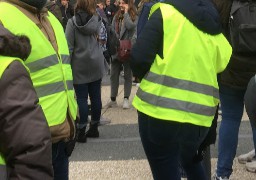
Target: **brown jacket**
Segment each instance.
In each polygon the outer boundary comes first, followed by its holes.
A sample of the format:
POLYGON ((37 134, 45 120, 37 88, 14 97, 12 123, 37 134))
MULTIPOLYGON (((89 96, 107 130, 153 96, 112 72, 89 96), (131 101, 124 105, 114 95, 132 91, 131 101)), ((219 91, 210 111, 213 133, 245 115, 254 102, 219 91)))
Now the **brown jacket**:
MULTIPOLYGON (((52 45, 56 52, 57 54, 58 50, 58 47, 53 28, 52 27, 49 21, 46 17, 48 14, 47 8, 43 8, 40 12, 36 8, 29 5, 21 1, 17 0, 1 0, 7 2, 15 6, 36 24, 47 38, 52 45)), ((68 114, 66 120, 62 124, 54 126, 51 126, 50 129, 52 137, 52 142, 54 143, 59 141, 62 140, 66 141, 67 140, 74 137, 74 130, 75 132, 74 123, 68 114)))
MULTIPOLYGON (((0 151, 6 161, 6 166, 0 165, 0 179, 24 179, 43 180, 41 179, 49 180, 53 179, 53 175, 51 151, 51 138, 49 129, 44 115, 42 109, 38 103, 38 99, 28 72, 22 64, 18 61, 13 61, 5 71, 0 79, 0 151)), ((17 57, 24 59, 28 56, 30 49, 29 41, 24 37, 15 37, 9 34, 7 36, 3 34, 3 28, 0 27, 0 55, 11 56, 15 55, 17 57)), ((1 65, 1 56, 0 58, 0 67, 1 65)))

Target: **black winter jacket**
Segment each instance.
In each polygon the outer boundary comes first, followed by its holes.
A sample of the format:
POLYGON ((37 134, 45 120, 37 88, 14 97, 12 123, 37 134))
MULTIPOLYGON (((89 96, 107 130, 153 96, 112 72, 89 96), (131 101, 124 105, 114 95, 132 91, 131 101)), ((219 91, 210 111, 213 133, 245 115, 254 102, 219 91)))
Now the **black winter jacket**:
MULTIPOLYGON (((226 69, 219 75, 218 79, 219 83, 223 84, 232 88, 239 89, 246 89, 249 81, 251 77, 255 75, 256 71, 256 56, 254 55, 238 54, 233 53, 231 57, 230 61, 226 69)), ((221 21, 223 29, 223 32, 228 40, 230 39, 229 36, 230 36, 229 31, 229 23, 228 25, 229 20, 230 12, 233 0, 212 0, 219 12, 221 17, 221 21)))

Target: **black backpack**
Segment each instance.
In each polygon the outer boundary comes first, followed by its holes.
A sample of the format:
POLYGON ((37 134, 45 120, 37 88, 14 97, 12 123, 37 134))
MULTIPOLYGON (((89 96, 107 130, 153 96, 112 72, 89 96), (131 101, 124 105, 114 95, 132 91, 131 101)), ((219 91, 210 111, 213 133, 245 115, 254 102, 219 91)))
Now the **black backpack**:
POLYGON ((116 35, 116 33, 113 27, 110 23, 106 22, 102 17, 102 21, 106 29, 107 33, 107 42, 106 44, 107 50, 110 56, 116 54, 117 52, 117 48, 119 45, 119 41, 116 35))
POLYGON ((229 21, 230 39, 231 45, 233 49, 233 52, 238 53, 256 53, 256 2, 251 0, 234 0, 232 4, 229 21))

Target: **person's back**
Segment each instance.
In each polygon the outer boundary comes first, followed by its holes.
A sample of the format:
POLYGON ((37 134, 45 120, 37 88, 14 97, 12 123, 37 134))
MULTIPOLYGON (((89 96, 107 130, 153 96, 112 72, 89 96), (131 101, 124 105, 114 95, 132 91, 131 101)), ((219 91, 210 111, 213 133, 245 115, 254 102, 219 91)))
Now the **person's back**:
POLYGON ((183 167, 190 179, 206 179, 205 173, 200 163, 194 161, 194 157, 207 133, 214 117, 219 99, 218 98, 218 91, 217 74, 223 71, 228 64, 232 49, 227 41, 221 32, 218 13, 208 1, 193 0, 168 0, 163 3, 157 3, 151 9, 150 17, 137 40, 132 50, 132 54, 131 65, 134 75, 142 79, 140 86, 133 101, 133 105, 138 111, 138 117, 141 140, 151 168, 154 179, 180 179, 179 164, 183 167))
POLYGON ((32 48, 31 53, 25 63, 28 68, 29 68, 32 80, 41 105, 50 128, 52 144, 52 153, 54 173, 55 178, 68 179, 68 156, 70 156, 75 141, 73 141, 75 133, 74 120, 76 119, 77 109, 77 105, 74 96, 74 92, 72 82, 72 73, 70 64, 69 53, 65 36, 62 26, 53 14, 47 13, 47 9, 42 7, 45 5, 46 1, 36 0, 31 1, 25 0, 13 0, 11 1, 0 2, 0 20, 3 25, 14 34, 22 34, 27 36, 30 40, 32 48), (17 15, 14 18, 13 14, 17 15))
POLYGON ((103 52, 99 42, 101 38, 102 42, 105 39, 101 37, 97 37, 102 24, 101 17, 97 14, 96 9, 96 2, 93 0, 86 1, 82 0, 77 0, 77 4, 74 17, 68 21, 65 33, 68 44, 69 49, 71 56, 71 63, 74 80, 73 81, 74 86, 76 93, 77 100, 79 109, 80 120, 78 124, 78 136, 77 141, 83 143, 87 142, 87 137, 94 138, 98 138, 99 134, 98 127, 101 115, 102 102, 101 101, 101 82, 103 77, 106 73, 104 63, 104 59, 103 52), (88 96, 90 97, 91 105, 91 118, 90 127, 86 133, 86 131, 88 120, 88 96))
POLYGON ((29 72, 24 65, 23 60, 26 60, 30 53, 31 49, 28 37, 22 36, 15 36, 0 25, 0 100, 1 98, 0 107, 0 180, 15 179, 32 179, 36 180, 47 179, 53 179, 53 173, 51 155, 51 141, 50 132, 44 115, 42 109, 38 103, 38 99, 30 77, 29 72))

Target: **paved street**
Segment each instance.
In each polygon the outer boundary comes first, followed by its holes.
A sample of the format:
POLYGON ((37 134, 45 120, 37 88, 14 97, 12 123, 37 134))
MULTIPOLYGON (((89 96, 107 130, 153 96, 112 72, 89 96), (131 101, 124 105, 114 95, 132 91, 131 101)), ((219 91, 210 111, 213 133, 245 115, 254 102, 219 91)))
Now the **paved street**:
MULTIPOLYGON (((127 110, 122 110, 123 90, 122 84, 119 89, 119 96, 117 97, 118 107, 116 108, 104 108, 102 111, 103 117, 111 119, 111 123, 100 127, 100 138, 96 139, 88 139, 88 142, 84 144, 77 143, 76 147, 70 159, 70 180, 147 180, 151 180, 152 178, 150 171, 140 140, 138 130, 136 109, 132 108, 127 110)), ((248 118, 245 114, 241 125, 239 139, 239 145, 237 151, 237 155, 250 151, 253 146, 250 126, 248 118)), ((234 165, 234 172, 231 178, 233 180, 256 180, 256 175, 245 170, 244 165, 240 165, 235 158, 234 165)), ((103 79, 102 98, 103 106, 109 101, 110 91, 109 81, 108 76, 103 79)), ((214 172, 217 154, 217 145, 211 147, 212 159, 211 158, 212 172, 214 172)), ((137 89, 137 87, 133 86, 130 101, 132 100, 137 89)))

